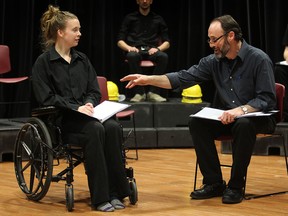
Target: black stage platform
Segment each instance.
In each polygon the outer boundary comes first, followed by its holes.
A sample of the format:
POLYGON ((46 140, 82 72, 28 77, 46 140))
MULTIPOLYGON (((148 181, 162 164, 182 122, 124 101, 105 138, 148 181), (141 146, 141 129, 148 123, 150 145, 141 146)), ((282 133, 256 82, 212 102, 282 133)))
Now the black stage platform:
MULTIPOLYGON (((143 102, 137 103, 132 103, 130 109, 135 109, 135 121, 138 144, 138 148, 193 148, 194 146, 189 132, 188 125, 189 115, 196 112, 205 106, 209 106, 209 102, 205 102, 198 104, 191 104, 181 103, 181 98, 171 98, 168 102, 160 103, 143 102)), ((19 130, 26 118, 18 118, 16 119, 4 119, 0 120, 0 161, 13 160, 13 155, 15 138, 19 130)), ((265 143, 258 139, 253 153, 263 155, 276 154, 283 155, 283 149, 278 140, 272 139, 265 139, 265 143)), ((124 136, 126 136, 133 126, 132 119, 128 118, 120 121, 124 129, 124 136)), ((278 125, 276 130, 279 130, 285 134, 285 141, 287 146, 288 136, 288 123, 282 123, 278 125)), ((224 142, 221 149, 223 153, 231 153, 230 143, 224 142)), ((135 147, 132 137, 127 140, 126 146, 130 149, 135 147)))
POLYGON ((14 145, 15 139, 19 130, 25 121, 27 119, 23 118, 19 118, 21 119, 0 119, 0 162, 5 161, 12 161, 13 159, 14 145))
MULTIPOLYGON (((188 126, 189 115, 198 112, 201 108, 205 106, 209 106, 209 103, 205 102, 198 104, 192 104, 182 103, 180 98, 170 98, 168 102, 158 103, 145 102, 135 103, 131 103, 131 109, 135 109, 135 120, 138 144, 138 148, 151 148, 182 147, 193 147, 192 139, 191 139, 189 131, 188 126)), ((132 127, 132 119, 127 119, 120 121, 124 128, 124 136, 132 127)), ((134 139, 130 139, 127 144, 128 147, 132 148, 134 147, 133 140, 134 139)))

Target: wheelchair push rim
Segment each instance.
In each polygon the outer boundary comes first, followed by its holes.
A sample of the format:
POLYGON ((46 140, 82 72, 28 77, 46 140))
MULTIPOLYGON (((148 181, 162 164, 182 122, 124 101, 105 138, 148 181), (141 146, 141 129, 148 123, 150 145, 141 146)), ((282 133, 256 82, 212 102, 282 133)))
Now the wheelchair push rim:
POLYGON ((16 140, 14 152, 14 165, 16 177, 18 184, 20 188, 26 195, 28 199, 36 201, 41 200, 47 193, 51 183, 53 168, 53 160, 52 143, 50 135, 47 128, 43 122, 43 121, 37 118, 30 118, 23 126, 18 133, 16 140))

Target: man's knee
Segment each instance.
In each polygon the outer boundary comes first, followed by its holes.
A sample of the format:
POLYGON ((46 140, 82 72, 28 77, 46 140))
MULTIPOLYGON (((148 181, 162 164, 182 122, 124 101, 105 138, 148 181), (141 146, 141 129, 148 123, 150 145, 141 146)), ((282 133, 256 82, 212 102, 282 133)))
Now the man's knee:
POLYGON ((240 118, 235 122, 235 126, 240 127, 244 127, 244 128, 252 126, 251 122, 249 118, 240 118))
POLYGON ((199 127, 198 128, 199 124, 199 119, 195 118, 189 118, 188 125, 190 132, 191 133, 195 132, 199 127))
POLYGON ((239 118, 235 123, 232 129, 232 133, 242 133, 247 135, 251 133, 254 134, 256 134, 255 129, 255 125, 252 123, 250 118, 239 118))

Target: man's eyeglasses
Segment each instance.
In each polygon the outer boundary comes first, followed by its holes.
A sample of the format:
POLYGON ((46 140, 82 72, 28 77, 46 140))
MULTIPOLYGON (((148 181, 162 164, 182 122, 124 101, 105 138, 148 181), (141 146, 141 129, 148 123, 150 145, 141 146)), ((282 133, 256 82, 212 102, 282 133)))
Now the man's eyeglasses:
POLYGON ((215 39, 212 39, 208 38, 207 43, 210 44, 214 44, 215 43, 228 33, 227 31, 226 33, 222 35, 215 39))

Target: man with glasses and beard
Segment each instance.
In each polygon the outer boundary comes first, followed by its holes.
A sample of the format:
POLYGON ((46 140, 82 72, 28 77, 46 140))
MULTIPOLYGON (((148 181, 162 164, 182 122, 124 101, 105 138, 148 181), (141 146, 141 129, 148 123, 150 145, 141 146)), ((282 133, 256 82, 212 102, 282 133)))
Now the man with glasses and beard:
POLYGON ((189 128, 195 148, 197 158, 201 172, 203 176, 203 187, 194 191, 190 195, 192 199, 206 199, 214 197, 222 196, 222 203, 229 204, 240 203, 243 199, 243 190, 245 183, 245 177, 256 140, 256 133, 270 133, 274 131, 276 124, 275 116, 248 118, 235 118, 244 114, 259 111, 269 111, 275 109, 276 103, 275 83, 273 71, 273 64, 268 55, 259 49, 248 44, 242 37, 242 32, 240 27, 236 21, 230 15, 226 15, 215 18, 211 22, 208 31, 208 43, 215 53, 202 58, 197 65, 194 65, 188 69, 156 76, 154 75, 148 76, 137 74, 128 75, 121 79, 121 81, 129 81, 125 88, 131 88, 137 85, 152 85, 167 89, 182 88, 182 89, 212 80, 215 84, 216 90, 214 101, 212 107, 225 110, 217 121, 199 118, 189 118, 189 128), (232 154, 233 161, 230 179, 227 185, 223 179, 219 160, 216 147, 214 141, 217 136, 231 134, 233 138, 232 149, 232 154))

